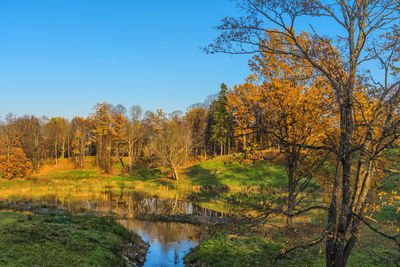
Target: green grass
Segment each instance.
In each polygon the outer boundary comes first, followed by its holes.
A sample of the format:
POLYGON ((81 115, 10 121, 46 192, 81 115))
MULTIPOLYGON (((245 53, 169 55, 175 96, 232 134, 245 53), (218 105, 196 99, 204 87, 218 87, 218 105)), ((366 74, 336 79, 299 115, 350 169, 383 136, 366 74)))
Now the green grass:
POLYGON ((382 186, 381 189, 386 192, 389 193, 393 191, 396 191, 400 189, 400 176, 399 174, 391 173, 393 174, 389 174, 385 182, 382 186))
POLYGON ((385 206, 381 208, 380 212, 379 212, 373 217, 377 220, 382 222, 390 220, 391 221, 396 221, 400 222, 400 212, 397 212, 398 208, 400 208, 400 206, 398 203, 397 205, 389 206, 385 206))
POLYGON ((285 248, 285 244, 271 241, 266 241, 257 237, 232 235, 230 234, 218 233, 202 242, 185 256, 184 260, 186 264, 196 264, 196 266, 243 267, 248 266, 323 266, 323 255, 320 255, 318 247, 308 250, 300 250, 290 254, 284 259, 276 260, 276 256, 282 252, 285 248))
MULTIPOLYGON (((239 236, 220 232, 202 241, 198 246, 194 248, 185 256, 184 260, 186 264, 196 264, 193 266, 216 266, 220 267, 253 266, 325 266, 325 258, 324 243, 305 249, 300 248, 290 253, 283 259, 276 259, 276 256, 291 247, 283 238, 273 241, 267 241, 258 237, 250 236, 239 236)), ((395 259, 400 256, 398 251, 394 244, 387 240, 366 229, 362 236, 358 246, 353 249, 348 261, 347 266, 352 267, 361 267, 378 266, 382 267, 391 266, 398 266, 399 262, 395 259)), ((302 240, 300 236, 292 238, 298 239, 297 242, 307 243, 307 240, 302 240)))
POLYGON ((270 257, 282 248, 280 245, 268 244, 263 240, 259 238, 241 237, 220 233, 218 233, 202 242, 189 253, 185 256, 184 260, 185 264, 197 264, 205 266, 229 266, 233 267, 238 266, 262 266, 269 263, 270 257))
POLYGON ((264 161, 259 161, 254 164, 246 163, 241 164, 236 161, 226 161, 219 159, 213 159, 195 165, 185 170, 185 174, 192 184, 203 185, 217 185, 240 186, 264 186, 268 185, 276 187, 283 187, 287 185, 286 173, 283 166, 270 164, 264 161))
POLYGON ((104 218, 47 216, 5 212, 0 212, 0 266, 123 266, 124 262, 118 254, 120 247, 124 241, 135 242, 140 238, 134 233, 126 229, 113 221, 104 218))
POLYGON ((47 178, 56 179, 67 179, 71 180, 80 179, 86 179, 98 177, 98 173, 96 171, 92 170, 60 170, 53 172, 48 175, 47 174, 47 178))

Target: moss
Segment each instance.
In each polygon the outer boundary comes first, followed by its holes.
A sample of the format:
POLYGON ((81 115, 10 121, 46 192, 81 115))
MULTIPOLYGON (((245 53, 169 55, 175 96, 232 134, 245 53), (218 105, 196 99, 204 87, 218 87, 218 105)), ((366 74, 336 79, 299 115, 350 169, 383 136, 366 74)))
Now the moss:
POLYGON ((121 246, 127 241, 136 243, 139 239, 138 235, 126 229, 112 220, 104 218, 57 216, 49 216, 4 212, 0 212, 0 256, 0 266, 123 266, 124 262, 119 254, 121 246))

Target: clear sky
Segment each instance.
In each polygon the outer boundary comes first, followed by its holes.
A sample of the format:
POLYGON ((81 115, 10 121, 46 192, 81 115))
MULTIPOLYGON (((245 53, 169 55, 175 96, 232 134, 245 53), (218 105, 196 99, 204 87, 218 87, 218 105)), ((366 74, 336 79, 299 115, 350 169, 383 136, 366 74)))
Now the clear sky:
POLYGON ((190 104, 201 102, 209 95, 218 92, 220 83, 225 82, 230 86, 242 82, 249 73, 248 64, 249 56, 212 55, 204 54, 200 48, 213 40, 218 35, 215 27, 225 15, 235 15, 236 9, 230 0, 174 0, 170 1, 162 0, 141 1, 137 0, 1 0, 0 7, 0 119, 10 112, 17 115, 30 114, 49 117, 60 116, 71 118, 76 115, 87 116, 95 102, 106 101, 113 104, 122 104, 128 107, 137 104, 142 106, 144 110, 154 110, 161 107, 168 112, 179 110, 185 111, 190 104))

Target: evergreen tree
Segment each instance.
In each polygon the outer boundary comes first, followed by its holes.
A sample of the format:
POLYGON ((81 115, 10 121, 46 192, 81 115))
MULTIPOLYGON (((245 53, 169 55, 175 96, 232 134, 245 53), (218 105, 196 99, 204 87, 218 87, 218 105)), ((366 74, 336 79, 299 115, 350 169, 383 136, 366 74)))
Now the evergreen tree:
POLYGON ((227 93, 227 88, 226 84, 222 83, 218 98, 214 103, 214 110, 212 116, 213 120, 213 124, 211 127, 211 141, 215 142, 220 144, 220 154, 223 155, 224 149, 224 143, 226 143, 228 139, 229 131, 230 127, 229 123, 230 119, 230 115, 227 111, 226 107, 227 99, 226 95, 227 93))

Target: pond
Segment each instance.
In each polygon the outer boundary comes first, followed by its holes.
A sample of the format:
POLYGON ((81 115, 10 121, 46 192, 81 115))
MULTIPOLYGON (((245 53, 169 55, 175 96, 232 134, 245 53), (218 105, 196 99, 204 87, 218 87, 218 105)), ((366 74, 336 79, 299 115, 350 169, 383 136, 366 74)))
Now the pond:
POLYGON ((148 242, 150 246, 146 256, 145 267, 156 266, 184 266, 183 261, 183 257, 189 250, 197 245, 205 227, 197 226, 192 224, 175 222, 159 222, 134 219, 141 215, 149 215, 153 216, 162 215, 171 215, 178 219, 182 216, 193 216, 197 218, 202 217, 210 219, 220 219, 230 215, 203 208, 191 202, 179 200, 178 196, 173 199, 152 198, 151 196, 136 192, 126 195, 123 199, 115 196, 110 193, 106 193, 102 198, 95 201, 75 201, 61 200, 54 197, 49 197, 36 202, 20 201, 8 202, 7 208, 17 210, 28 210, 37 213, 53 213, 60 214, 58 209, 68 210, 71 214, 95 214, 105 216, 111 215, 117 218, 118 222, 125 227, 138 233, 144 241, 148 242))

